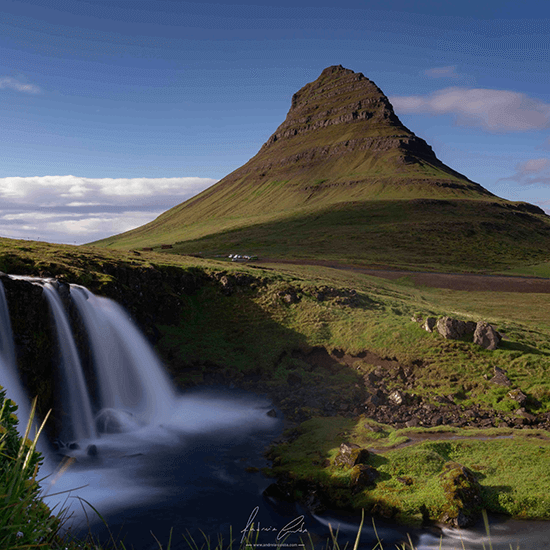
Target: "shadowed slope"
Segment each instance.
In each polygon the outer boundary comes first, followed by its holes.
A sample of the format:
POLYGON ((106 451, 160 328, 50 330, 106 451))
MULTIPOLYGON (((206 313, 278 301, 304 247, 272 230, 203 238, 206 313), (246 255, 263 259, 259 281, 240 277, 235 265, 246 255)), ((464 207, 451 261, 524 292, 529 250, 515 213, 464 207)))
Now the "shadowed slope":
MULTIPOLYGON (((524 215, 523 226, 530 219, 538 232, 540 223, 546 226, 544 213, 535 207, 504 201, 439 161, 429 145, 401 124, 387 98, 376 85, 361 74, 335 65, 324 70, 317 80, 306 85, 293 96, 291 107, 285 120, 251 160, 204 192, 164 213, 151 223, 123 234, 95 243, 112 247, 147 246, 178 242, 180 252, 195 252, 197 247, 213 252, 228 253, 233 243, 264 255, 271 247, 267 243, 275 237, 289 243, 283 254, 340 256, 342 245, 336 237, 346 231, 348 214, 357 220, 359 210, 364 212, 348 237, 352 240, 393 231, 408 233, 434 218, 440 219, 442 201, 460 202, 461 218, 451 216, 439 240, 445 241, 443 233, 459 231, 448 244, 466 237, 465 228, 476 220, 479 203, 510 206, 507 218, 501 209, 493 209, 500 229, 515 222, 519 211, 524 215), (391 210, 401 223, 391 229, 387 225, 376 228, 378 207, 387 208, 387 201, 395 203, 391 210), (421 207, 408 207, 406 202, 418 200, 429 200, 421 207), (314 254, 311 245, 317 241, 314 254)), ((372 254, 352 253, 358 261, 370 261, 372 254)), ((517 231, 508 236, 513 242, 522 240, 517 231)), ((549 245, 542 247, 546 254, 550 249, 549 245)))

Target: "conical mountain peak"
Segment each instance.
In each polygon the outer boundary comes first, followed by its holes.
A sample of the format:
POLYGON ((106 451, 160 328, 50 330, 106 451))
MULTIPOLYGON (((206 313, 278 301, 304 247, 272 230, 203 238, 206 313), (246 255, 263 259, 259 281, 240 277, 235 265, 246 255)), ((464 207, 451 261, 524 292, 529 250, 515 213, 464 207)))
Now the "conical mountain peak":
MULTIPOLYGON (((484 238, 489 228, 515 223, 517 212, 527 215, 526 227, 536 229, 541 212, 500 199, 440 161, 427 143, 403 125, 395 113, 390 102, 378 86, 362 74, 338 65, 324 69, 316 80, 305 85, 292 96, 290 107, 285 119, 252 159, 207 190, 164 213, 151 223, 104 242, 114 245, 142 242, 152 245, 173 241, 183 251, 204 251, 209 245, 213 249, 232 248, 235 242, 254 248, 261 254, 270 254, 284 243, 287 250, 300 250, 300 255, 311 255, 311 242, 325 255, 342 256, 344 244, 356 258, 379 258, 377 241, 389 231, 392 235, 391 250, 402 250, 406 242, 425 251, 426 256, 440 257, 440 250, 423 237, 434 232, 434 220, 448 228, 436 238, 448 235, 448 246, 454 246, 469 233, 484 238)), ((471 248, 469 243, 463 247, 466 252, 464 263, 471 248)), ((485 241, 478 246, 480 250, 488 250, 485 241)), ((515 243, 520 238, 519 234, 510 239, 515 243)))

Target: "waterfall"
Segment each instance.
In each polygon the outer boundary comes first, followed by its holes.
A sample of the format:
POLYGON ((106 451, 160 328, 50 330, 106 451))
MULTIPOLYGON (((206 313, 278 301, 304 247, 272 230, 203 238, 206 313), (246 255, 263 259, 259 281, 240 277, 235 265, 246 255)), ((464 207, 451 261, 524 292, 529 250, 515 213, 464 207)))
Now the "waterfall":
POLYGON ((17 370, 13 337, 7 302, 3 284, 0 280, 0 385, 6 390, 6 398, 12 399, 18 406, 18 430, 20 434, 24 434, 29 419, 30 411, 29 401, 19 381, 19 376, 17 370))
POLYGON ((90 343, 99 386, 102 411, 98 418, 104 428, 109 428, 106 422, 114 423, 113 429, 121 429, 120 423, 124 423, 124 419, 119 412, 128 413, 140 424, 148 424, 169 418, 173 410, 175 395, 170 382, 153 350, 124 310, 112 300, 95 296, 83 287, 71 284, 71 295, 84 322, 90 343))
MULTIPOLYGON (((59 351, 55 357, 44 357, 40 364, 53 383, 62 378, 62 388, 53 387, 61 409, 54 413, 62 441, 56 441, 55 450, 48 448, 40 472, 44 501, 56 512, 62 509, 70 521, 70 528, 86 534, 93 524, 99 529, 104 518, 117 522, 118 514, 143 515, 133 526, 147 526, 150 521, 150 506, 158 507, 160 517, 171 520, 185 510, 179 525, 183 530, 195 520, 195 515, 206 516, 220 493, 225 499, 214 514, 231 511, 239 521, 256 506, 263 480, 253 482, 242 461, 235 458, 241 455, 256 468, 263 464, 262 450, 274 429, 279 430, 281 419, 271 416, 272 404, 264 398, 209 389, 177 394, 154 351, 123 308, 111 300, 97 296, 79 285, 61 286, 52 279, 11 276, 41 286, 51 312, 45 321, 38 317, 33 327, 49 322, 59 351), (237 513, 234 503, 234 493, 249 495, 237 513), (50 364, 55 368, 58 359, 59 377, 47 370, 50 364)), ((10 388, 8 394, 21 408, 27 399, 12 389, 19 387, 14 348, 5 296, 0 286, 0 382, 10 388)), ((132 545, 149 547, 137 530, 132 545)), ((29 311, 41 310, 34 303, 28 303, 29 311)))
POLYGON ((60 362, 67 388, 66 400, 68 404, 73 438, 78 440, 96 438, 97 434, 93 417, 91 403, 78 353, 67 316, 60 298, 56 290, 51 283, 45 283, 44 292, 49 303, 57 333, 60 351, 60 362))

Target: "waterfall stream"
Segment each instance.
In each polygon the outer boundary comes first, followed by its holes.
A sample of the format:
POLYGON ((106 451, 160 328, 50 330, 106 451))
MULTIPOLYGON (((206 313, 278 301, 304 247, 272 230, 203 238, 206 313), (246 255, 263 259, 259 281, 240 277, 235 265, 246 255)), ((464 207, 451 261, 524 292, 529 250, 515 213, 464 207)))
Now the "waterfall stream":
POLYGON ((29 419, 30 409, 28 398, 20 383, 17 369, 12 331, 10 317, 3 284, 0 280, 0 385, 6 390, 6 397, 12 399, 18 406, 18 417, 19 421, 18 428, 20 434, 23 435, 29 419))
POLYGON ((91 403, 80 360, 68 318, 58 293, 50 283, 46 283, 43 288, 51 309, 53 318, 57 333, 60 350, 60 362, 67 388, 65 395, 68 404, 69 416, 71 424, 71 435, 73 439, 82 440, 97 438, 97 433, 93 417, 91 403))

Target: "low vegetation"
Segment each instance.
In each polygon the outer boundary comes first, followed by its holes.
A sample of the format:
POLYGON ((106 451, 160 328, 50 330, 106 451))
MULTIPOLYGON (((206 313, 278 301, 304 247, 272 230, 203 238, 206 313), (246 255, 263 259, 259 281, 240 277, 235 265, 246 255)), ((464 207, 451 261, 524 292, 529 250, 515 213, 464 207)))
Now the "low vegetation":
MULTIPOLYGON (((550 518, 550 505, 544 493, 550 484, 545 468, 550 450, 548 435, 517 416, 518 403, 508 394, 516 387, 527 396, 526 411, 539 419, 550 410, 550 299, 547 294, 466 292, 417 287, 407 278, 391 281, 321 266, 289 265, 256 267, 228 262, 141 251, 121 253, 90 247, 63 247, 31 242, 2 240, 0 244, 0 269, 6 272, 53 276, 91 286, 97 292, 117 282, 114 267, 137 272, 154 269, 163 275, 173 269, 203 273, 200 284, 192 293, 167 288, 181 303, 180 314, 172 323, 157 323, 157 348, 177 383, 182 387, 211 382, 228 382, 269 393, 285 412, 290 430, 271 452, 273 466, 269 473, 289 482, 297 498, 303 498, 315 483, 323 487, 325 497, 338 506, 361 509, 412 524, 442 518, 446 512, 444 473, 455 463, 471 472, 480 489, 479 508, 525 518, 550 518), (481 431, 471 419, 461 428, 447 426, 410 428, 371 420, 363 404, 366 378, 382 363, 390 373, 396 364, 414 373, 414 382, 408 388, 390 376, 387 390, 399 389, 410 402, 438 408, 447 398, 464 414, 472 408, 494 419, 496 426, 481 431), (425 330, 411 318, 445 315, 493 324, 506 337, 497 351, 488 351, 467 340, 446 340, 425 330), (367 464, 379 471, 379 479, 365 490, 351 491, 352 469, 334 466, 334 459, 342 442, 357 444, 371 451, 367 464), (491 382, 495 367, 506 369, 512 388, 499 386, 491 382)), ((25 470, 28 510, 47 515, 47 509, 38 505, 33 469, 25 470)), ((12 476, 19 446, 3 449, 12 476)), ((10 413, 2 421, 5 430, 13 432, 10 413)), ((48 544, 57 545, 53 536, 48 544)))

